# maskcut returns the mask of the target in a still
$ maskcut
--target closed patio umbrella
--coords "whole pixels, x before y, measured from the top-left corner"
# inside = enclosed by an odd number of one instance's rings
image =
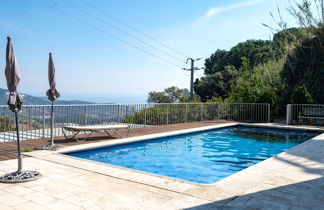
[[[60,97],[60,93],[56,90],[56,83],[55,68],[53,60],[52,55],[53,54],[49,53],[48,74],[48,76],[50,88],[46,93],[47,97],[48,95],[48,100],[53,101]]]
[[[56,86],[55,68],[53,60],[52,55],[53,54],[49,53],[48,73],[48,77],[50,88],[46,93],[47,97],[48,95],[48,101],[49,99],[52,103],[51,110],[51,140],[50,144],[46,145],[39,149],[55,149],[56,147],[56,145],[54,143],[53,133],[54,117],[54,102],[59,96],[60,98],[60,93],[57,91]]]
[[[40,176],[40,173],[36,171],[22,171],[22,158],[20,142],[19,133],[19,128],[18,113],[22,107],[23,100],[19,93],[17,92],[17,88],[20,81],[20,72],[19,67],[14,54],[13,48],[10,37],[7,38],[6,57],[5,77],[6,76],[8,90],[10,91],[9,98],[7,104],[9,105],[9,109],[14,112],[16,125],[17,144],[18,156],[18,168],[16,172],[13,172],[0,177],[0,182],[22,182],[34,180]]]

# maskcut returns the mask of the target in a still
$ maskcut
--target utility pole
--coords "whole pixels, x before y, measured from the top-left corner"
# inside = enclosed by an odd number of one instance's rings
[[[186,62],[187,64],[190,59],[191,64],[191,68],[189,69],[182,68],[184,69],[182,70],[190,71],[191,75],[190,80],[190,98],[192,101],[193,97],[193,91],[194,75],[194,71],[204,69],[202,66],[202,68],[198,68],[194,66],[194,62],[200,60],[201,58],[194,59],[192,58],[188,58]]]

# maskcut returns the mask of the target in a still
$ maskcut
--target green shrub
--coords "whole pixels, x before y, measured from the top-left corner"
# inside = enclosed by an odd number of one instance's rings
[[[294,92],[292,98],[293,96],[293,103],[296,104],[310,104],[314,103],[314,101],[311,95],[307,89],[308,88],[304,85],[300,85],[302,86],[297,87]]]
[[[34,150],[30,148],[24,148],[20,150],[22,151],[20,152],[32,152]]]

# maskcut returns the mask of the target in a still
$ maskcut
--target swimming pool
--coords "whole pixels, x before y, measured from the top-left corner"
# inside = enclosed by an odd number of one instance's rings
[[[142,171],[185,180],[198,183],[208,184],[213,183],[230,175],[277,154],[284,151],[317,135],[316,133],[292,130],[288,130],[265,128],[258,128],[242,126],[235,126],[225,128],[193,133],[126,144],[72,153],[67,154],[72,156],[110,164]]]

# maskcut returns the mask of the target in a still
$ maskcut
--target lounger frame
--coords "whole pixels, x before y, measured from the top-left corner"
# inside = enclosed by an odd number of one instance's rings
[[[108,136],[112,136],[117,134],[119,136],[122,138],[125,138],[117,131],[120,129],[128,129],[126,137],[128,137],[130,131],[130,127],[129,126],[125,127],[118,128],[118,127],[115,128],[110,125],[108,126],[110,127],[105,128],[101,126],[99,129],[99,127],[97,128],[93,126],[82,126],[82,129],[79,129],[77,126],[71,127],[72,126],[62,127],[62,131],[64,136],[66,140],[76,140],[77,142],[81,142],[86,140],[94,133],[100,132],[104,131]],[[86,137],[82,138],[78,138],[78,136],[81,132],[82,133],[86,134]],[[66,132],[67,131],[68,131],[72,132],[72,136],[70,137],[69,138]]]

